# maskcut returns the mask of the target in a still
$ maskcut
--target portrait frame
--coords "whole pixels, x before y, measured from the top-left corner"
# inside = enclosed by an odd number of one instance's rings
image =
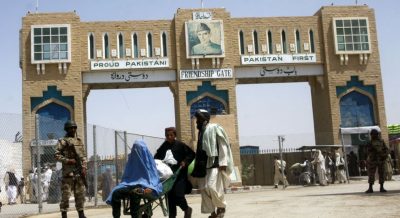
[[[188,59],[193,58],[218,58],[225,57],[224,39],[223,22],[222,20],[196,20],[194,21],[189,21],[185,22],[185,27],[186,49],[186,55]],[[201,26],[207,26],[210,30],[210,36],[209,38],[213,47],[209,49],[202,52],[193,48],[197,45],[201,44],[197,34],[198,31]]]

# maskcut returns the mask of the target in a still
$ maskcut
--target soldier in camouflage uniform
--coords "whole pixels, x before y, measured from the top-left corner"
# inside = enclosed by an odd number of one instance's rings
[[[69,206],[69,199],[72,191],[74,194],[75,202],[75,206],[80,218],[86,218],[84,214],[85,189],[85,185],[86,165],[86,154],[85,147],[81,139],[77,137],[76,131],[77,127],[76,123],[73,121],[67,121],[64,126],[64,130],[67,132],[66,136],[58,141],[57,147],[55,155],[57,160],[62,163],[62,186],[61,184],[62,197],[60,205],[60,210],[62,214],[62,218],[67,218],[67,213]]]
[[[386,159],[388,155],[388,149],[385,144],[383,140],[380,137],[379,133],[376,129],[372,129],[370,133],[371,138],[370,142],[367,146],[367,161],[368,175],[369,189],[365,192],[368,193],[373,193],[373,189],[372,187],[374,183],[375,179],[375,175],[376,169],[377,167],[378,169],[380,188],[380,192],[386,192],[386,191],[383,186],[384,182],[384,174],[385,176],[384,168]]]

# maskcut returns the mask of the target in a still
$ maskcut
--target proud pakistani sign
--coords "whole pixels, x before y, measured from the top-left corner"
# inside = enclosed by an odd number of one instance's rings
[[[107,70],[126,69],[132,69],[153,68],[162,68],[169,67],[169,59],[167,58],[160,58],[158,59],[148,59],[126,60],[109,60],[95,61],[91,61],[91,70]]]

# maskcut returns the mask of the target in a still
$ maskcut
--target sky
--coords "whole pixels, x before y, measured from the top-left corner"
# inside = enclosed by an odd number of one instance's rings
[[[308,83],[285,83],[283,84],[265,84],[237,85],[237,102],[240,145],[257,145],[263,148],[276,148],[278,143],[276,139],[278,135],[286,135],[286,147],[314,144],[314,130],[310,89]],[[175,125],[173,99],[172,94],[168,88],[147,88],[140,89],[96,90],[90,92],[87,103],[87,111],[88,123],[133,133],[163,137],[165,127]],[[162,19],[171,20],[178,8],[201,8],[201,0],[45,0],[39,0],[38,12],[61,12],[76,11],[82,21],[158,20]],[[0,114],[22,114],[22,99],[21,70],[18,63],[19,55],[19,48],[18,33],[21,26],[21,19],[28,11],[35,12],[37,0],[1,0],[3,10],[0,14],[0,67]],[[400,14],[397,10],[400,6],[400,0],[358,0],[358,5],[366,4],[375,10],[377,25],[379,48],[385,100],[386,115],[388,124],[400,123],[400,101],[398,89],[398,82],[400,78],[400,73],[397,66],[400,48],[398,37],[400,30],[395,22],[400,21]],[[356,0],[333,0],[327,1],[317,0],[204,0],[204,8],[225,8],[230,12],[232,17],[264,17],[287,16],[311,16],[323,6],[332,5],[356,5]]]

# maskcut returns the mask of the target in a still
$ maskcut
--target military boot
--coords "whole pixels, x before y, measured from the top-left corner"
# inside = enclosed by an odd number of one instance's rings
[[[380,192],[388,192],[384,189],[383,184],[384,183],[380,183]]]
[[[63,218],[67,218],[67,213],[68,212],[64,211],[62,212],[61,213],[61,217]]]
[[[373,183],[369,183],[369,189],[366,191],[364,192],[368,194],[369,193],[373,193],[373,187],[372,189]]]
[[[78,211],[78,217],[81,218],[86,218],[85,214],[84,216],[84,211],[82,210],[83,211]]]

